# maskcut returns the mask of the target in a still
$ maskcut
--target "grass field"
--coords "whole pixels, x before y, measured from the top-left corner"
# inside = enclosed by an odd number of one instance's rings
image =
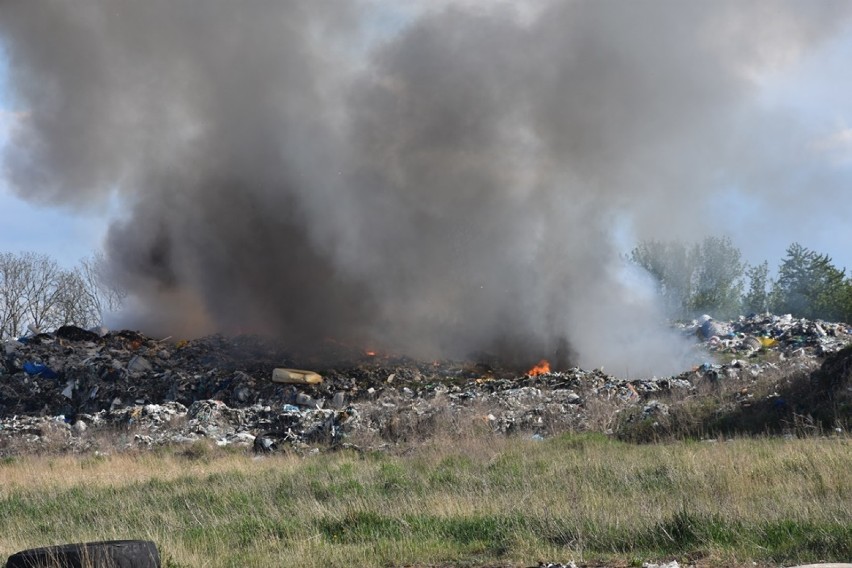
[[[257,459],[248,454],[196,445],[189,449],[97,457],[21,457],[0,462],[0,559],[25,548],[61,543],[109,539],[151,539],[157,543],[167,566],[323,566],[480,565],[531,566],[542,560],[627,566],[670,559],[707,566],[763,565],[852,560],[852,441],[848,437],[798,439],[762,438],[715,442],[681,442],[664,445],[630,445],[595,435],[568,435],[542,441],[481,435],[437,440],[399,455],[338,453],[303,456],[287,455]]]

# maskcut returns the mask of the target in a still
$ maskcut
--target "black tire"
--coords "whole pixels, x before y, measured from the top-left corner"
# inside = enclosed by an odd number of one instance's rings
[[[150,568],[160,568],[160,557],[156,546],[152,541],[136,540],[118,540],[110,541],[70,544],[25,550],[10,556],[6,564],[6,568]]]

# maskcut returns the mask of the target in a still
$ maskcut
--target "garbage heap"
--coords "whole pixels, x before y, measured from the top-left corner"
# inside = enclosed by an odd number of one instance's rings
[[[852,343],[852,327],[846,324],[794,318],[789,314],[779,316],[766,313],[742,316],[732,321],[718,321],[707,315],[687,323],[675,324],[685,336],[697,340],[695,347],[706,355],[707,360],[696,368],[678,375],[678,379],[689,381],[693,384],[722,379],[747,381],[757,379],[768,371],[784,375],[807,373],[815,371],[827,356],[837,353]]]
[[[852,343],[848,326],[766,315],[719,323],[707,318],[680,327],[695,340],[695,348],[707,353],[709,362],[674,377],[633,379],[616,377],[599,370],[574,369],[537,375],[471,362],[428,362],[358,352],[342,364],[310,367],[317,374],[293,370],[297,361],[278,343],[255,336],[213,336],[187,342],[153,338],[131,331],[97,333],[70,326],[5,343],[0,370],[0,455],[61,451],[108,451],[210,440],[219,445],[249,446],[261,453],[293,448],[303,451],[368,444],[371,448],[417,440],[469,427],[542,438],[566,431],[609,430],[622,409],[640,407],[650,415],[666,411],[662,400],[674,392],[692,392],[701,382],[721,380],[752,381],[767,370],[786,365],[814,368],[822,356]],[[713,353],[733,353],[738,357],[723,363],[712,360]],[[711,336],[704,332],[709,320],[717,324]]]
[[[727,322],[714,320],[710,315],[703,315],[695,321],[677,325],[686,335],[698,337],[709,352],[722,353],[746,353],[758,351],[762,348],[771,348],[780,355],[782,360],[788,357],[805,357],[822,356],[838,352],[849,343],[850,326],[846,324],[796,318],[789,314],[779,316],[767,313],[741,316],[736,320]]]

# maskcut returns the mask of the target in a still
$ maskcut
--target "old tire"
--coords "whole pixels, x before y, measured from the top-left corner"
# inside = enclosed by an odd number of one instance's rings
[[[136,540],[118,540],[110,541],[70,544],[25,550],[9,557],[5,568],[160,568],[160,557],[156,546],[152,541]]]

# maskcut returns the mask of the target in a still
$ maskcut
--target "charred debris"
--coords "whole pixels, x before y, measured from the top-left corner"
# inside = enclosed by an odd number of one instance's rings
[[[768,374],[811,373],[819,384],[837,386],[832,369],[850,367],[852,330],[844,324],[762,314],[721,323],[707,316],[677,326],[708,361],[676,376],[644,378],[616,377],[603,369],[550,371],[544,361],[527,372],[474,362],[420,361],[329,345],[339,363],[324,367],[319,360],[298,359],[277,343],[255,336],[212,336],[190,341],[151,338],[133,331],[86,330],[70,326],[5,342],[0,365],[0,455],[57,451],[110,451],[206,441],[222,446],[246,446],[258,452],[309,451],[343,447],[376,449],[422,440],[438,432],[456,432],[466,426],[500,434],[521,435],[538,439],[568,431],[600,431],[613,434],[633,422],[655,427],[667,418],[672,399],[684,400],[728,384],[729,402],[740,412],[763,405],[778,410],[778,393],[761,394],[750,386]],[[784,400],[795,415],[796,405]]]

